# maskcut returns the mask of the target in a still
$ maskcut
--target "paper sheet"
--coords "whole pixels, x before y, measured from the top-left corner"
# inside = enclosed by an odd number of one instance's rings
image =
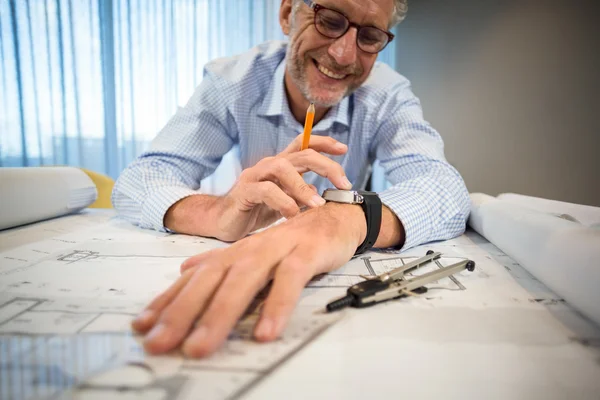
[[[90,216],[78,215],[79,225],[69,217],[48,224],[18,228],[19,234],[8,232],[0,235],[0,241],[6,239],[14,245],[0,254],[0,354],[12,354],[1,359],[0,398],[45,398],[67,391],[65,396],[81,399],[115,397],[125,388],[136,398],[184,398],[194,387],[200,388],[203,398],[222,399],[239,395],[258,382],[274,367],[312,340],[343,315],[314,313],[313,307],[298,307],[283,337],[267,347],[251,340],[251,334],[262,299],[257,298],[253,307],[239,323],[227,342],[212,358],[201,360],[186,360],[177,351],[169,357],[152,357],[144,354],[138,337],[131,332],[130,323],[152,297],[160,293],[178,277],[180,263],[193,254],[228,245],[216,240],[141,230],[119,220],[102,221],[106,215],[95,215],[97,224],[89,226],[84,221]],[[26,238],[32,234],[45,239],[29,242]],[[15,245],[19,237],[25,245]]]
[[[575,385],[583,388],[582,394],[600,391],[600,381],[589,377],[600,370],[595,363],[596,354],[571,337],[596,340],[600,334],[578,317],[557,297],[501,251],[474,233],[444,242],[427,245],[402,253],[367,252],[331,273],[315,277],[306,287],[292,320],[280,341],[262,345],[251,340],[251,331],[263,298],[259,296],[221,349],[212,357],[200,360],[185,359],[178,351],[157,358],[143,353],[139,337],[130,332],[130,321],[154,295],[162,291],[179,275],[179,264],[188,256],[227,244],[215,240],[141,230],[115,218],[88,225],[88,214],[20,228],[18,236],[14,231],[0,233],[0,242],[9,237],[11,244],[0,255],[0,398],[24,398],[59,397],[85,399],[115,398],[142,399],[227,399],[259,393],[266,384],[273,392],[256,398],[274,397],[274,393],[290,395],[272,376],[280,370],[306,374],[320,367],[343,378],[357,368],[344,362],[354,354],[358,360],[370,360],[370,370],[402,368],[402,359],[413,359],[413,348],[427,352],[427,364],[443,366],[448,360],[439,355],[454,355],[455,348],[445,343],[462,343],[460,353],[480,363],[490,355],[502,355],[506,364],[531,359],[527,372],[552,363],[552,374],[570,372],[579,375],[568,383],[549,381],[540,387],[540,380],[528,381],[505,374],[498,379],[517,392],[552,398],[552,394],[571,393]],[[327,302],[344,294],[348,286],[362,279],[360,275],[373,275],[399,266],[424,255],[427,250],[442,251],[443,259],[414,272],[418,275],[468,257],[478,264],[474,272],[465,271],[431,284],[425,296],[407,298],[366,309],[327,314],[321,312]],[[332,360],[313,355],[300,370],[292,368],[297,355],[306,353],[333,331],[333,339],[316,347],[322,355],[344,345],[345,350]],[[477,393],[484,397],[488,384],[469,387],[453,386],[449,393]],[[465,380],[465,371],[451,368],[444,371],[447,382]],[[575,319],[568,327],[555,320],[549,309]],[[404,381],[403,388],[417,394],[421,383]],[[543,340],[544,358],[536,357],[537,340]],[[380,394],[391,393],[389,384],[379,382]],[[498,350],[494,343],[505,343],[512,352]],[[365,343],[380,344],[374,354]],[[568,366],[556,362],[568,354]],[[387,357],[395,351],[403,356]],[[35,233],[40,240],[27,239]],[[354,347],[357,337],[365,339]]]
[[[553,215],[527,208],[482,194],[471,194],[472,205],[469,225],[479,233],[518,262],[532,274],[585,315],[600,325],[600,292],[597,287],[600,282],[600,231]]]
[[[24,168],[0,168],[0,225],[0,230],[67,214],[78,211],[92,204],[97,199],[97,189],[92,180],[81,170],[71,167],[28,167]]]
[[[600,207],[596,207],[576,204],[541,198],[511,193],[502,193],[496,197],[497,199],[534,210],[563,217],[564,218],[572,217],[575,220],[586,226],[592,226],[600,229]]]

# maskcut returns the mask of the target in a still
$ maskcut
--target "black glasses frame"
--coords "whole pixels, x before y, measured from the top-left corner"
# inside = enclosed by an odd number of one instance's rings
[[[333,39],[337,39],[345,35],[351,27],[355,27],[357,30],[356,45],[360,50],[370,54],[376,54],[380,52],[385,49],[390,42],[394,39],[395,35],[388,31],[385,31],[379,28],[372,26],[362,26],[355,23],[349,20],[348,17],[339,11],[322,6],[310,0],[303,0],[306,5],[314,11],[314,24],[318,32],[322,35],[328,38]],[[318,28],[317,15],[320,10],[327,10],[335,12],[341,15],[348,21],[348,25],[345,31],[338,36],[333,37],[325,34],[321,32]],[[379,50],[375,52],[365,51],[367,50],[362,49],[358,42],[360,30],[365,28],[375,29],[382,32],[387,35],[388,39],[387,43]]]

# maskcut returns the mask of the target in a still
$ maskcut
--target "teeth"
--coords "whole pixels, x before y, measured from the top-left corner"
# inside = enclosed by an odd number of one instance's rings
[[[319,64],[318,67],[319,71],[331,78],[339,80],[340,80],[346,77],[343,75],[336,74]]]

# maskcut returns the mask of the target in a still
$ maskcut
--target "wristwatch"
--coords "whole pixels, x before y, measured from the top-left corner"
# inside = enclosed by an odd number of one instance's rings
[[[323,199],[330,202],[350,204],[360,204],[365,214],[367,225],[367,231],[365,239],[361,245],[356,250],[355,255],[360,254],[371,248],[375,243],[378,237],[380,229],[382,214],[382,204],[377,193],[368,191],[339,190],[335,189],[326,189],[323,193]]]

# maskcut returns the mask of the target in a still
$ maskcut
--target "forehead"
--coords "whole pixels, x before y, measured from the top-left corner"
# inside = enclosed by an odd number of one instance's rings
[[[343,13],[353,22],[363,25],[370,25],[378,27],[382,29],[387,29],[392,14],[394,9],[394,0],[317,0],[316,3],[328,8],[334,9]]]

